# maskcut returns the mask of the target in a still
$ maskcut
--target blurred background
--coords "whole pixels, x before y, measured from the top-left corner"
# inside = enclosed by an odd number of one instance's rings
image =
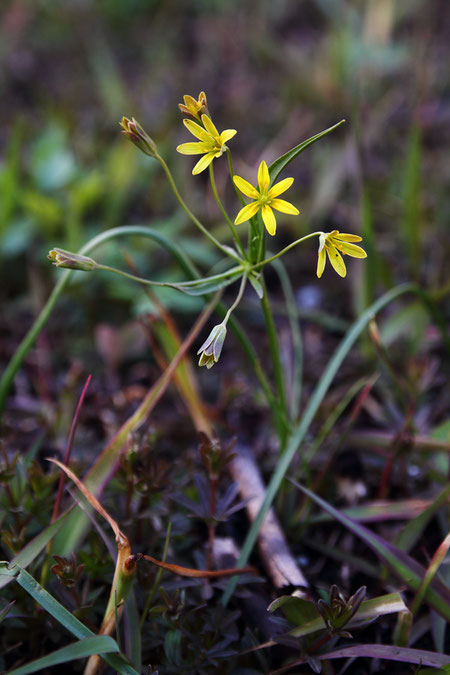
[[[95,233],[120,225],[143,222],[175,238],[206,272],[218,260],[178,207],[158,164],[140,153],[119,133],[121,115],[136,117],[152,137],[174,173],[187,202],[216,235],[228,238],[205,176],[191,176],[195,158],[177,155],[176,144],[190,140],[177,106],[184,94],[206,92],[212,117],[219,129],[236,128],[239,134],[230,142],[236,172],[253,181],[261,158],[269,162],[303,140],[345,118],[347,123],[305,152],[287,170],[296,179],[288,198],[300,208],[300,218],[280,215],[274,250],[313,229],[361,233],[369,256],[366,262],[348,260],[348,278],[339,281],[329,265],[321,281],[315,277],[317,246],[314,240],[284,259],[291,274],[299,307],[304,316],[314,313],[337,330],[384,291],[401,281],[414,280],[430,289],[441,302],[448,290],[448,235],[450,166],[447,146],[450,124],[449,58],[450,28],[448,0],[208,0],[95,0],[3,0],[0,11],[0,90],[2,123],[0,129],[0,360],[5,365],[60,274],[45,258],[52,246],[76,250]],[[151,299],[137,286],[103,275],[77,275],[49,325],[56,353],[66,364],[66,344],[57,340],[58,331],[81,337],[70,349],[86,357],[84,340],[100,323],[113,327],[152,308]],[[412,302],[384,331],[387,342],[405,334],[413,351],[434,335],[422,306]],[[152,278],[181,278],[169,259],[149,241],[127,242],[140,272]],[[200,301],[163,288],[159,296],[170,310],[189,313],[200,308]],[[217,184],[232,215],[238,210],[224,159],[215,162]],[[123,266],[123,254],[111,244],[101,258]],[[275,295],[278,281],[268,278]]]

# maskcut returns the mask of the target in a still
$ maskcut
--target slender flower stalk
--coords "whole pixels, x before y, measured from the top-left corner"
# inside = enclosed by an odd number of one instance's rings
[[[223,245],[206,229],[195,215],[189,208],[184,201],[179,192],[169,168],[163,158],[159,155],[156,157],[162,166],[167,178],[177,200],[180,205],[192,221],[211,242],[225,254],[237,260],[241,260],[240,256],[229,247]]]
[[[216,201],[229,227],[236,244],[244,259],[248,259],[238,234],[222,203],[218,194],[215,182],[213,165],[210,163],[209,169],[210,181],[212,190]]]

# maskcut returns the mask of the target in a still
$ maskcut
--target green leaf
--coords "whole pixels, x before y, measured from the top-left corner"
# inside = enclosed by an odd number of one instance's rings
[[[259,279],[259,274],[253,273],[251,273],[248,278],[259,299],[263,299],[264,291],[262,285]]]
[[[293,596],[281,596],[274,601],[268,606],[267,610],[272,612],[280,608],[288,620],[295,625],[300,626],[317,619],[321,617],[314,603],[299,597]]]
[[[49,593],[25,570],[16,564],[10,565],[6,562],[0,560],[0,576],[6,575],[9,578],[13,577],[26,592],[44,609],[71,633],[81,640],[88,637],[95,637],[95,634],[74,616]],[[138,675],[137,671],[128,664],[124,657],[120,654],[112,654],[108,656],[103,656],[104,660],[122,675]]]
[[[279,175],[286,167],[289,163],[308,147],[340,126],[346,121],[344,119],[331,127],[313,136],[296,146],[273,162],[269,167],[269,173],[272,185],[274,183]]]
[[[71,661],[88,657],[94,654],[102,654],[120,651],[117,644],[110,636],[95,636],[86,638],[62,648],[44,657],[38,659],[28,664],[9,671],[9,675],[27,675],[31,673],[42,671],[46,668]]]

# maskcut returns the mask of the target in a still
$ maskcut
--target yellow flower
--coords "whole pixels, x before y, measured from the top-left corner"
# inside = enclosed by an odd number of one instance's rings
[[[207,101],[206,96],[204,91],[200,92],[197,102],[191,95],[185,95],[183,98],[185,104],[177,104],[183,114],[189,115],[200,121],[200,114],[208,114]]]
[[[341,233],[336,229],[329,233],[321,233],[319,240],[319,251],[317,267],[317,277],[321,277],[325,267],[326,259],[327,254],[331,264],[337,273],[342,277],[346,277],[346,267],[341,254],[346,254],[356,258],[363,258],[367,257],[366,252],[360,247],[351,242],[358,242],[362,240],[361,236]]]
[[[220,157],[227,148],[226,142],[235,136],[237,131],[233,129],[229,129],[224,131],[220,134],[215,126],[207,115],[203,114],[201,118],[204,128],[192,120],[184,120],[185,127],[200,141],[181,144],[176,148],[179,153],[188,155],[205,154],[197,163],[192,171],[194,175],[198,174],[208,167],[215,158]]]
[[[288,189],[293,184],[294,178],[286,178],[274,185],[269,190],[270,180],[270,176],[266,162],[262,161],[258,170],[258,189],[254,187],[247,181],[240,177],[235,175],[233,179],[235,184],[242,193],[248,197],[252,198],[254,201],[242,208],[239,212],[235,220],[235,226],[250,219],[261,209],[262,217],[265,226],[270,235],[274,235],[276,231],[276,220],[272,208],[281,212],[293,215],[299,215],[298,209],[290,203],[277,197]]]

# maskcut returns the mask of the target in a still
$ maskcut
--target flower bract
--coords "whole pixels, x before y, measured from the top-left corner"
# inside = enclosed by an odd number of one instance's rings
[[[201,117],[201,114],[208,114],[207,101],[205,92],[201,91],[199,95],[198,100],[196,100],[190,95],[183,96],[184,104],[177,104],[183,114],[191,116],[200,121]]]
[[[341,233],[336,229],[329,233],[321,233],[319,240],[319,251],[317,267],[317,275],[320,279],[324,271],[327,255],[335,271],[342,277],[346,277],[346,267],[341,254],[357,258],[363,258],[367,257],[366,251],[354,243],[362,241],[361,237],[357,235]]]
[[[242,193],[254,200],[240,210],[235,220],[235,226],[252,218],[261,208],[261,213],[264,224],[270,235],[274,235],[276,231],[276,219],[272,209],[292,215],[299,215],[298,209],[290,203],[284,200],[278,198],[278,196],[287,190],[293,184],[294,178],[286,178],[270,187],[270,176],[266,162],[262,161],[258,170],[258,188],[255,187],[241,177],[236,175],[233,178],[235,184]]]
[[[217,129],[209,117],[205,113],[201,117],[203,127],[192,120],[184,120],[185,127],[200,141],[184,143],[180,145],[175,149],[182,154],[191,155],[202,154],[204,155],[197,163],[192,171],[194,175],[199,174],[209,166],[214,158],[220,157],[227,148],[226,142],[233,138],[237,132],[235,129],[228,129],[219,134]]]

